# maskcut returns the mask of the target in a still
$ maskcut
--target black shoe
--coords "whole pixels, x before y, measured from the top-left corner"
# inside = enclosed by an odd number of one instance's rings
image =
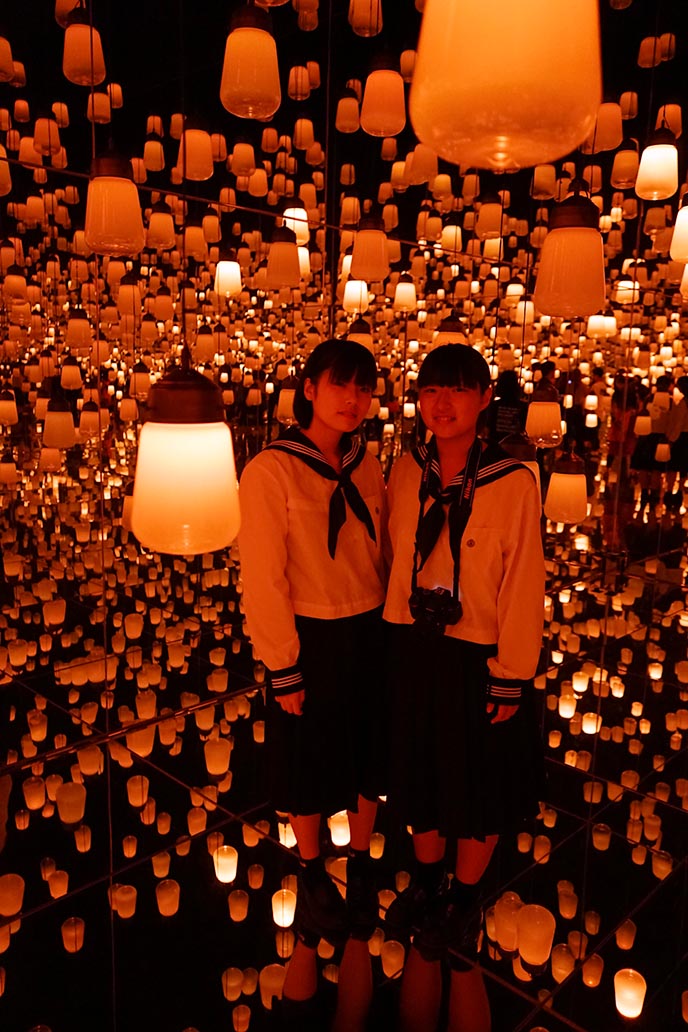
[[[448,904],[448,885],[446,877],[442,879],[434,891],[428,891],[424,886],[413,882],[395,898],[387,909],[385,923],[388,930],[398,935],[407,934],[413,930],[417,930],[432,916],[433,921],[441,918]]]
[[[351,935],[355,938],[367,941],[373,933],[377,925],[379,916],[379,902],[372,869],[369,862],[360,862],[354,857],[349,857],[347,864],[346,903],[348,913]]]
[[[323,938],[335,946],[339,945],[346,939],[348,931],[348,922],[346,905],[339,891],[323,868],[322,873],[318,872],[307,877],[299,874],[295,921],[304,936]]]
[[[467,912],[455,904],[451,904],[447,909],[444,922],[433,929],[429,928],[421,933],[423,948],[427,951],[445,949],[451,970],[459,972],[469,971],[476,963],[482,943],[483,921],[483,911],[481,906],[473,907]]]

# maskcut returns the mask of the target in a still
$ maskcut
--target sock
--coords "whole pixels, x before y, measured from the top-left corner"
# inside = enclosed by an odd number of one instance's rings
[[[415,880],[418,886],[424,889],[429,896],[436,893],[441,887],[444,877],[444,860],[440,860],[435,862],[426,863],[416,860],[415,876]]]
[[[480,882],[473,884],[467,884],[454,877],[451,884],[450,893],[451,903],[458,909],[464,912],[467,912],[477,905],[481,896],[481,887]]]

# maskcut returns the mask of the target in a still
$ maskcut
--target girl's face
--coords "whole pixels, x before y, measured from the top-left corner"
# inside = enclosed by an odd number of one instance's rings
[[[310,428],[323,428],[340,433],[350,433],[358,427],[367,414],[372,396],[372,387],[358,385],[353,379],[347,382],[340,382],[332,379],[330,370],[326,370],[315,383],[307,378],[304,385],[304,397],[313,404],[313,420]]]
[[[419,390],[419,404],[423,420],[427,428],[440,440],[447,440],[474,437],[479,416],[489,403],[491,396],[491,387],[484,392],[478,387],[428,385]]]

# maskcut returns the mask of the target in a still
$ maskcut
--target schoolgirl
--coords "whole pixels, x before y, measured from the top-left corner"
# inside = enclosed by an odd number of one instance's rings
[[[381,544],[386,522],[385,487],[379,463],[354,435],[368,410],[377,375],[375,360],[364,346],[349,340],[328,340],[318,345],[307,359],[295,393],[294,412],[297,423],[248,463],[240,483],[242,522],[239,544],[245,614],[255,653],[266,665],[268,690],[266,737],[272,802],[277,810],[290,814],[302,863],[297,903],[299,920],[320,935],[335,937],[347,929],[375,921],[377,898],[369,873],[369,847],[378,794],[384,790],[382,758],[378,744],[383,688],[381,638],[385,575]],[[326,873],[320,853],[320,817],[348,809],[352,847],[347,867],[347,914],[339,892]]]
[[[541,497],[532,472],[495,446],[482,443],[476,429],[491,396],[489,367],[477,351],[465,345],[448,343],[427,354],[417,378],[420,413],[432,436],[429,442],[397,460],[389,483],[390,533],[393,557],[384,617],[390,626],[392,712],[389,805],[412,830],[417,869],[410,885],[389,908],[386,921],[395,932],[414,927],[425,937],[439,934],[464,950],[475,944],[480,884],[500,834],[517,827],[524,817],[536,813],[541,784],[541,751],[530,699],[543,634],[544,566],[540,528]],[[454,876],[449,890],[444,867],[448,843],[457,848]]]

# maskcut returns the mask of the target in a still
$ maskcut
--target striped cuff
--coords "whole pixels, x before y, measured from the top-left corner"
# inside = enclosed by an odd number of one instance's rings
[[[518,705],[521,701],[524,693],[533,683],[532,679],[512,679],[490,676],[488,682],[488,699],[493,702],[505,705]]]
[[[274,671],[268,670],[269,683],[274,697],[279,697],[300,691],[304,686],[303,677],[298,664],[290,667]]]

